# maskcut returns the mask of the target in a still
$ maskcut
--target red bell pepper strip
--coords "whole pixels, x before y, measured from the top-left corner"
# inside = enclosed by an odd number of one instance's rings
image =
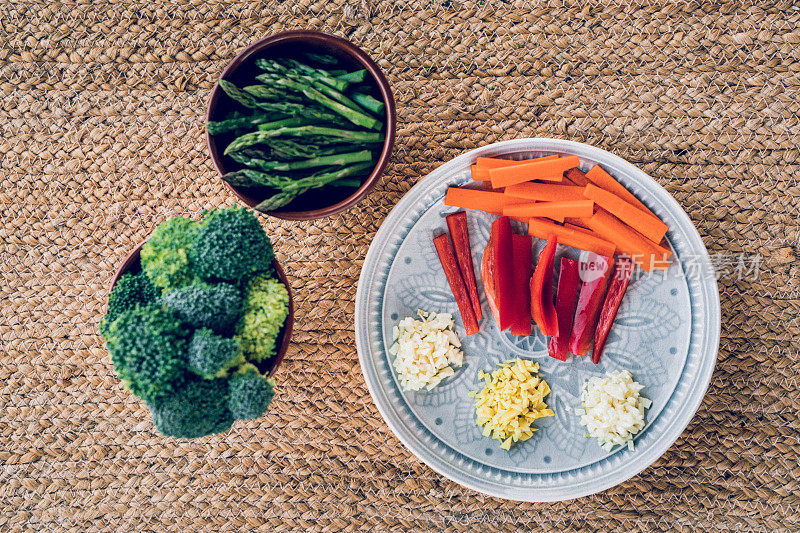
[[[446,276],[451,289],[453,293],[463,321],[467,335],[478,333],[479,327],[473,311],[469,296],[460,273],[456,259],[447,234],[443,233],[434,238],[433,241]]]
[[[519,235],[513,234],[512,239],[513,263],[513,278],[517,320],[508,328],[511,334],[519,336],[529,336],[532,331],[530,305],[530,281],[533,269],[532,237],[528,235]]]
[[[482,310],[478,291],[471,250],[467,221],[467,215],[465,211],[460,211],[446,216],[447,225],[449,230],[462,278],[466,287],[477,322],[482,319]]]
[[[485,294],[491,311],[498,325],[500,322],[500,317],[495,290],[494,273],[494,263],[492,257],[492,244],[491,237],[482,257],[481,268],[481,278]]]
[[[628,286],[635,267],[633,262],[628,257],[621,257],[617,262],[614,268],[607,294],[601,311],[597,327],[594,336],[594,348],[592,356],[592,363],[598,364],[601,357],[610,331]]]
[[[539,327],[542,334],[549,336],[557,336],[559,332],[559,327],[553,302],[552,291],[553,265],[557,241],[555,236],[551,236],[546,246],[540,254],[539,259],[530,282],[531,306],[531,313],[532,317]]]
[[[506,217],[500,217],[491,226],[491,258],[494,268],[494,286],[498,311],[500,319],[498,325],[501,331],[509,328],[517,319],[514,312],[518,308],[514,301],[517,297],[513,291],[513,255],[510,219]]]
[[[579,290],[581,285],[578,261],[564,257],[561,257],[560,272],[558,281],[555,307],[558,321],[559,335],[550,337],[548,345],[548,352],[550,356],[563,361],[567,360],[568,352],[568,346],[573,323],[573,319]]]
[[[590,253],[588,260],[580,265],[584,268],[582,272],[583,282],[581,287],[575,312],[572,330],[569,341],[569,351],[576,355],[582,356],[586,354],[591,346],[595,332],[600,311],[606,292],[609,277],[613,264],[614,259]]]

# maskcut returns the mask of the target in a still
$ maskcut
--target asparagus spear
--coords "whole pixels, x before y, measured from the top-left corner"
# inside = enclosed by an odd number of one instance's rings
[[[310,60],[321,64],[328,65],[334,65],[338,64],[338,59],[331,55],[327,54],[320,54],[308,52],[304,55]]]
[[[309,125],[317,123],[319,122],[317,120],[304,118],[289,118],[285,119],[279,120],[260,124],[257,129],[260,131],[268,131],[285,127],[293,127]]]
[[[306,158],[315,157],[321,151],[321,147],[316,144],[311,144],[306,142],[300,143],[294,141],[290,139],[273,139],[269,141],[269,147],[273,156],[272,159],[276,159],[293,160],[299,158]]]
[[[257,81],[265,82],[273,86],[280,86],[293,91],[303,94],[309,99],[341,115],[346,118],[351,122],[362,127],[373,129],[381,129],[382,123],[374,118],[356,109],[351,108],[340,101],[337,101],[327,96],[318,90],[312,81],[308,81],[298,76],[293,76],[292,78],[282,77],[274,73],[267,73],[256,76]]]
[[[383,134],[376,132],[353,131],[319,126],[302,126],[293,128],[281,128],[269,131],[258,131],[246,134],[237,138],[228,145],[225,150],[225,155],[259,144],[269,144],[268,141],[276,137],[310,137],[316,140],[327,140],[334,142],[354,141],[359,142],[383,142]]]
[[[339,125],[344,125],[350,123],[345,118],[324,108],[314,105],[308,105],[292,102],[266,102],[256,101],[256,104],[260,110],[291,116],[295,116],[299,115],[309,119],[315,119],[321,122],[329,122]],[[260,99],[262,95],[274,89],[265,85],[251,85],[243,88],[248,94]]]
[[[383,113],[386,105],[382,102],[374,98],[370,95],[362,93],[353,93],[351,97],[353,101],[354,101],[363,107],[378,115]]]
[[[372,160],[372,153],[368,150],[362,150],[362,151],[314,157],[309,159],[288,162],[284,161],[270,161],[245,155],[240,153],[231,154],[231,157],[236,161],[246,166],[262,170],[269,171],[292,172],[316,167],[331,166],[342,166],[354,163],[368,161]]]
[[[267,123],[275,119],[275,114],[257,114],[236,118],[231,118],[221,121],[211,121],[206,124],[207,130],[213,135],[217,135],[231,131],[246,129],[251,129],[255,126]]]
[[[348,87],[349,82],[337,79],[326,71],[322,69],[316,69],[292,59],[273,60],[267,59],[260,59],[256,61],[256,65],[263,70],[269,73],[282,77],[290,78],[301,75],[311,76],[338,90],[343,91]]]
[[[366,128],[380,130],[382,126],[381,122],[357,110],[347,106],[341,99],[337,101],[325,95],[313,87],[304,87],[300,84],[289,80],[276,80],[276,83],[284,86],[291,87],[303,93],[310,99],[343,116],[355,124]]]
[[[342,93],[317,81],[310,77],[306,77],[306,81],[310,82],[314,87],[327,96],[356,111],[362,112],[362,108],[367,106],[359,106],[359,104],[349,98]],[[363,97],[372,98],[367,95],[358,93]],[[376,99],[376,103],[381,104]]]
[[[312,175],[308,177],[295,180],[289,179],[285,185],[280,187],[281,192],[263,201],[254,208],[260,211],[269,211],[277,209],[284,206],[292,201],[299,195],[311,189],[319,188],[343,178],[351,176],[372,168],[373,162],[366,162],[353,165],[331,172],[323,172]],[[248,171],[252,173],[257,171]]]
[[[366,69],[361,69],[356,71],[344,74],[337,76],[337,80],[338,79],[352,83],[361,83],[365,81],[367,72]]]
[[[330,183],[330,186],[335,187],[358,187],[362,184],[362,180],[353,178],[355,179],[341,179],[334,182]]]
[[[242,105],[248,108],[254,109],[258,107],[255,98],[240,89],[234,84],[226,80],[220,79],[218,83],[220,87],[228,96]]]

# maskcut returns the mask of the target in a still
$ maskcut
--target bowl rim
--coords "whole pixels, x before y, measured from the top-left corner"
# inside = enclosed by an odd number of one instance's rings
[[[285,286],[289,296],[288,313],[280,332],[278,336],[279,342],[276,342],[277,348],[275,357],[271,358],[266,362],[271,362],[271,366],[265,366],[258,368],[262,373],[266,373],[271,378],[284,359],[290,343],[294,324],[294,303],[292,290],[284,271],[277,259],[273,259],[272,264],[278,278]],[[130,251],[117,268],[107,291],[103,313],[106,314],[108,310],[108,297],[122,275],[138,268],[140,271],[140,252],[147,239],[139,243]]]
[[[348,197],[332,205],[313,210],[301,211],[258,211],[267,215],[286,220],[310,220],[332,216],[348,209],[363,199],[374,187],[383,173],[391,157],[396,135],[396,106],[391,88],[386,78],[376,63],[360,48],[347,39],[315,30],[290,30],[266,36],[248,45],[231,60],[220,75],[220,79],[226,79],[247,60],[252,56],[268,48],[281,44],[296,42],[327,44],[340,50],[361,64],[374,78],[386,107],[386,135],[380,155],[372,171],[359,188]],[[206,144],[214,167],[219,177],[223,175],[222,157],[213,136],[205,129]],[[207,124],[223,93],[217,81],[213,87],[207,104],[205,120]],[[241,201],[250,208],[254,208],[258,203],[240,192],[239,190],[223,180],[226,187]]]

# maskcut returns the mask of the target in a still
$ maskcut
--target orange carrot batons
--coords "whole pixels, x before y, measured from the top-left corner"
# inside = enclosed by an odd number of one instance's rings
[[[445,205],[462,208],[479,210],[499,215],[502,215],[504,200],[504,194],[499,192],[495,192],[463,188],[449,187],[444,201]]]
[[[561,158],[528,162],[517,165],[503,167],[499,168],[489,169],[489,175],[494,188],[506,187],[512,185],[528,181],[539,180],[558,182],[562,181],[564,171],[577,166],[579,161],[578,156],[570,156]]]
[[[535,237],[543,239],[549,239],[549,237],[555,235],[559,243],[579,249],[593,252],[605,256],[612,256],[616,248],[614,244],[595,235],[585,233],[572,228],[561,226],[545,219],[535,218],[528,219],[528,230],[529,234]]]
[[[594,165],[585,175],[590,181],[599,187],[618,196],[628,202],[634,205],[638,208],[654,216],[652,212],[627,189],[603,169],[598,165]]]
[[[586,198],[590,199],[629,226],[635,229],[647,238],[656,243],[660,242],[669,228],[659,218],[638,208],[616,195],[591,183],[586,186],[583,193]]]

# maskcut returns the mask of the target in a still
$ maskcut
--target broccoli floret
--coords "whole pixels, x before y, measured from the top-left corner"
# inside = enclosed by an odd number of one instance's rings
[[[154,305],[139,305],[133,309],[123,312],[109,326],[107,336],[107,345],[115,370],[131,392],[148,402],[169,394],[179,387],[186,363],[186,337],[188,332],[184,329],[178,317],[170,311]]]
[[[188,346],[188,369],[206,379],[212,379],[216,377],[226,377],[230,368],[241,365],[245,362],[237,340],[233,338],[226,338],[215,334],[209,329],[203,328],[195,330]]]
[[[257,419],[266,411],[274,396],[274,389],[275,383],[273,379],[262,376],[253,364],[246,364],[228,379],[229,389],[228,408],[236,419]]]
[[[182,321],[194,328],[210,328],[217,332],[221,332],[234,325],[242,313],[242,296],[238,288],[226,283],[221,283],[210,285],[203,283],[196,283],[189,286],[169,291],[162,296],[161,301],[164,305],[173,310]]]
[[[234,419],[228,407],[228,379],[206,380],[189,375],[181,388],[164,398],[149,404],[155,426],[163,435],[181,438],[196,438],[228,430],[232,424]]]
[[[236,326],[236,337],[245,356],[249,360],[260,361],[271,357],[275,354],[276,340],[288,315],[289,296],[286,287],[278,280],[272,278],[265,274],[256,274],[247,284],[244,303],[244,313]]]
[[[149,279],[143,272],[135,274],[127,273],[121,276],[115,285],[108,298],[108,311],[100,325],[100,332],[105,338],[109,325],[123,312],[132,309],[138,304],[147,304],[155,302],[159,296],[159,292]]]
[[[217,209],[206,213],[202,220],[197,223],[189,250],[189,259],[197,275],[207,280],[217,280],[238,281],[255,273],[269,270],[274,256],[273,248],[269,239],[257,219],[250,211],[240,207],[232,207],[227,209]]]
[[[159,225],[141,249],[140,255],[142,268],[154,285],[164,291],[185,286],[193,282],[195,278],[189,265],[188,250],[192,232],[197,222],[185,217],[174,217]]]

